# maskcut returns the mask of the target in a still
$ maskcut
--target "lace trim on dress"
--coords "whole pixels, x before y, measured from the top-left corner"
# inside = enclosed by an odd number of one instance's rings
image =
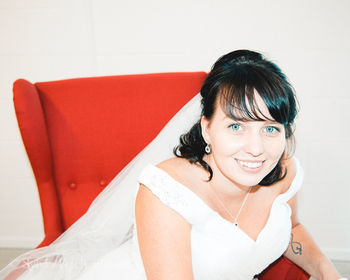
[[[195,197],[193,193],[189,189],[178,182],[169,175],[164,171],[153,165],[149,164],[142,172],[139,177],[139,183],[144,185],[166,205],[176,211],[186,219],[189,223],[193,224],[198,223],[204,220],[207,215],[211,214],[203,207],[202,202],[199,198]]]

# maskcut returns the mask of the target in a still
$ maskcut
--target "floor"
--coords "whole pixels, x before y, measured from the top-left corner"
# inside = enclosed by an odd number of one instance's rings
[[[0,248],[0,269],[1,269],[14,258],[19,255],[27,251],[27,249],[16,249]],[[333,262],[343,277],[348,277],[349,279],[350,280],[350,262],[340,261],[333,261]],[[315,278],[310,278],[313,279]]]

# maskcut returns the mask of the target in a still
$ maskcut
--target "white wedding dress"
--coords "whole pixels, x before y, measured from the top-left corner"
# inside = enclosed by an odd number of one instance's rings
[[[297,168],[297,173],[288,191],[280,195],[274,200],[267,223],[255,241],[239,228],[223,218],[208,206],[192,191],[175,180],[164,171],[152,165],[146,166],[139,178],[139,182],[146,186],[165,204],[179,213],[192,225],[191,238],[192,259],[194,279],[203,280],[251,280],[255,275],[260,273],[271,263],[281,256],[287,248],[291,237],[291,209],[287,203],[289,199],[293,197],[301,186],[303,176],[299,162],[294,157]],[[81,276],[78,280],[106,279],[145,280],[146,278],[138,247],[136,228],[134,227],[133,237],[121,247],[113,250]]]
[[[188,188],[177,181],[164,171],[154,165],[171,154],[156,156],[154,153],[159,143],[163,143],[158,148],[163,149],[165,145],[174,146],[171,140],[175,137],[168,132],[173,129],[184,128],[183,122],[187,122],[189,118],[196,119],[193,112],[199,111],[199,97],[197,96],[180,111],[180,115],[175,117],[155,140],[115,178],[92,205],[86,214],[54,243],[50,246],[31,251],[17,259],[0,272],[0,279],[6,279],[6,275],[20,272],[18,278],[11,276],[7,279],[36,280],[58,280],[69,279],[90,280],[94,279],[145,280],[146,276],[139,250],[134,215],[134,205],[139,183],[144,184],[166,205],[179,213],[192,225],[191,234],[191,249],[194,280],[250,280],[283,254],[287,248],[291,237],[291,209],[287,202],[294,196],[302,185],[303,171],[298,160],[294,157],[297,169],[295,178],[287,191],[277,196],[272,204],[268,221],[255,241],[238,227],[223,218]]]

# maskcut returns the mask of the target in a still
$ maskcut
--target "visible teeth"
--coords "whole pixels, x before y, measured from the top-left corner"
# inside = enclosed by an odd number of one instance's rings
[[[247,167],[252,168],[256,168],[262,166],[262,162],[249,162],[239,161],[240,164]]]

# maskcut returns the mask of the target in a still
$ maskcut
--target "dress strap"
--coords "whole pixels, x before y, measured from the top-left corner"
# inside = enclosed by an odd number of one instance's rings
[[[290,186],[287,191],[279,195],[279,199],[280,199],[285,202],[286,202],[292,198],[300,189],[302,185],[304,177],[304,172],[302,167],[298,159],[294,156],[293,155],[293,159],[296,167],[296,173],[294,178]]]
[[[203,208],[202,202],[186,187],[171,177],[168,173],[157,167],[150,164],[143,169],[138,179],[138,182],[144,185],[166,205],[177,212],[191,224],[196,224],[206,219],[206,213],[210,214],[204,206]]]

